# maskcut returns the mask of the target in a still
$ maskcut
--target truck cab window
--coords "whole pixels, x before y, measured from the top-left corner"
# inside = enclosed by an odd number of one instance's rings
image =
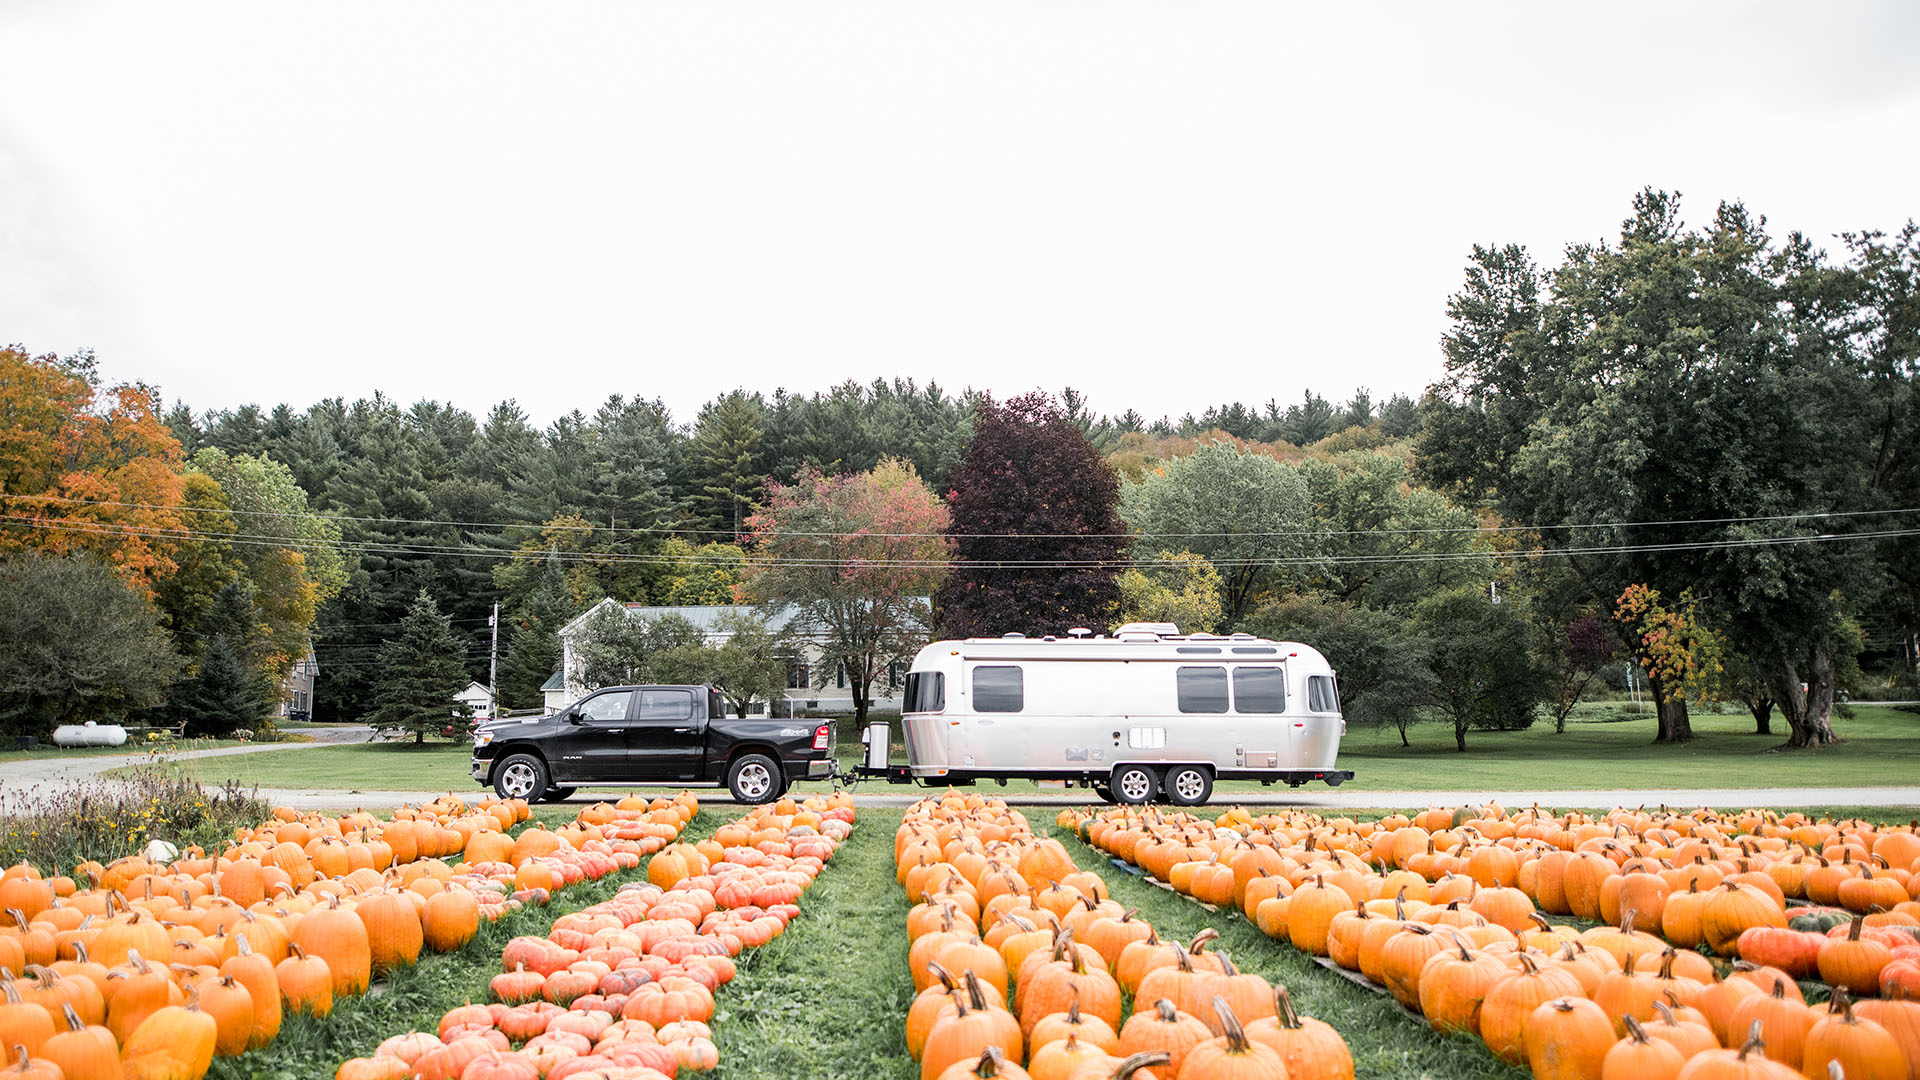
[[[640,709],[638,719],[658,721],[681,720],[691,719],[693,714],[693,699],[691,694],[683,690],[649,690],[640,691]]]
[[[1023,672],[1019,666],[981,666],[973,669],[972,678],[973,706],[975,712],[1013,713],[1022,711],[1024,704]]]
[[[1228,674],[1224,667],[1211,666],[1203,667],[1179,667],[1176,672],[1178,707],[1182,713],[1224,713],[1228,711]]]
[[[585,721],[597,723],[619,723],[627,721],[630,702],[633,695],[633,691],[621,691],[597,695],[586,700],[580,707],[580,714]]]
[[[1243,666],[1233,670],[1233,694],[1235,711],[1245,714],[1277,714],[1285,711],[1285,669],[1279,666]]]
[[[1308,707],[1311,712],[1336,713],[1340,710],[1334,680],[1331,676],[1310,676],[1308,680]]]

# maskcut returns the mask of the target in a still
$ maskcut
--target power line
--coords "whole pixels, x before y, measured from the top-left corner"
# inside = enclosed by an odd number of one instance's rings
[[[1410,552],[1364,555],[1322,555],[1226,558],[1208,561],[1217,568],[1400,564],[1490,559],[1503,561],[1543,557],[1737,549],[1920,536],[1920,528],[1877,530],[1857,533],[1738,538],[1646,544],[1610,544],[1501,551]],[[640,553],[599,553],[509,552],[475,546],[363,544],[346,544],[349,549],[368,553],[535,561],[552,559],[570,562],[733,566],[735,560],[690,558]],[[1039,559],[967,560],[969,568],[1012,570],[1157,568],[1185,565],[1178,559],[1123,557],[1111,559]],[[843,568],[853,565],[898,569],[946,569],[956,561],[915,558],[808,558],[784,557],[750,557],[746,564]],[[94,522],[52,521],[0,514],[0,520],[14,520],[27,527],[94,535],[183,538],[178,531]],[[259,541],[215,533],[210,539],[292,548],[303,546],[302,542]]]
[[[1198,539],[1252,537],[1310,537],[1473,534],[1644,528],[1835,520],[1920,513],[1920,507],[1847,511],[1806,511],[1784,514],[1639,521],[1619,521],[1536,525],[1522,524],[1340,530],[1299,529],[1210,532],[1037,533],[849,532],[782,530],[782,536],[830,538],[867,537],[889,539],[1137,539],[1141,538]],[[594,525],[579,527],[523,522],[483,522],[348,515],[312,510],[303,513],[282,511],[247,511],[53,496],[8,494],[2,498],[63,504],[298,519],[311,516],[329,520],[381,524],[400,524],[495,530],[545,530],[550,528],[613,534],[739,536],[734,530]],[[234,533],[294,543],[300,538],[277,538],[264,534]]]

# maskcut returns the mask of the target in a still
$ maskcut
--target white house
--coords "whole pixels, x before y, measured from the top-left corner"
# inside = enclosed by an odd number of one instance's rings
[[[471,681],[466,688],[454,696],[455,702],[466,704],[470,709],[471,715],[477,718],[491,718],[493,714],[493,695],[487,687],[475,681]]]
[[[557,631],[562,645],[562,668],[542,687],[545,707],[554,712],[583,696],[590,689],[578,680],[574,649],[578,634],[597,613],[609,609],[623,612],[627,617],[649,622],[671,614],[681,617],[700,629],[709,643],[722,643],[731,635],[717,627],[722,614],[743,610],[729,605],[651,606],[619,602],[608,597],[589,609]],[[835,663],[833,677],[823,686],[814,685],[825,659],[825,634],[811,630],[792,635],[801,650],[789,660],[788,688],[784,695],[794,708],[852,712],[852,693],[844,667]],[[899,696],[911,655],[904,656],[871,688],[872,706],[877,709],[899,709]],[[768,627],[776,633],[788,627],[799,611],[790,605],[767,617]],[[753,709],[764,716],[767,704],[756,702]]]
[[[282,682],[280,697],[273,715],[277,718],[305,721],[311,718],[314,690],[319,668],[310,638],[306,644],[302,658],[291,667]]]

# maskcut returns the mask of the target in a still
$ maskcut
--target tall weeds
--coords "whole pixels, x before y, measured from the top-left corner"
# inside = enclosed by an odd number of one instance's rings
[[[94,776],[48,785],[0,786],[0,866],[29,861],[46,874],[67,873],[77,864],[89,860],[105,862],[141,851],[151,840],[166,841],[183,850],[192,845],[212,847],[230,842],[236,828],[255,825],[269,817],[271,808],[257,796],[256,789],[232,781],[206,787],[174,765],[157,762],[132,767],[113,778]]]

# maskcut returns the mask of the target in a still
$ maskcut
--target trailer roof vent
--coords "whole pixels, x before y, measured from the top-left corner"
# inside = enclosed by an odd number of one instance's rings
[[[1074,627],[1069,629],[1068,636],[1077,639],[1091,636],[1091,630],[1083,627]]]
[[[1136,622],[1122,625],[1114,631],[1115,636],[1128,640],[1151,639],[1179,636],[1180,631],[1173,622]]]
[[[1002,639],[1023,639],[1027,636],[1022,633],[1016,632],[1007,632],[1002,635]]]

